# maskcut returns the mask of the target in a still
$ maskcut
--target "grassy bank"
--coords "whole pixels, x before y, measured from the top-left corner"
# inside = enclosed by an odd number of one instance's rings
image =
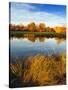
[[[16,60],[16,61],[15,63],[11,63],[10,66],[10,87],[20,87],[35,86],[39,86],[54,85],[59,85],[66,84],[66,59],[65,54],[62,54],[58,56],[53,56],[55,55],[51,56],[46,56],[38,54],[39,55],[33,56],[31,56],[27,57],[24,61],[23,58],[21,63],[20,60]]]
[[[10,31],[10,37],[20,37],[29,36],[30,35],[31,36],[32,35],[36,37],[54,37],[65,38],[66,36],[66,35],[62,33],[50,32],[30,32],[26,31],[28,32],[24,31]]]

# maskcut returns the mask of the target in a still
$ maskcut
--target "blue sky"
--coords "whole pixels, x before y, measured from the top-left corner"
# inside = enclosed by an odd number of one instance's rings
[[[60,25],[58,26],[66,25],[66,6],[62,5],[57,5],[43,4],[38,4],[26,3],[12,2],[11,3],[10,8],[11,14],[10,12],[11,16],[11,20],[10,23],[15,24],[22,24],[26,25],[31,22],[35,22],[36,24],[43,23],[44,23],[48,26],[55,26]]]

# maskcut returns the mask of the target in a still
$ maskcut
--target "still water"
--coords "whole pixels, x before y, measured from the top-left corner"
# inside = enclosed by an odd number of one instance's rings
[[[41,54],[46,55],[55,54],[56,55],[66,52],[66,40],[62,38],[61,39],[59,38],[44,38],[46,37],[41,38],[37,37],[38,38],[28,38],[26,37],[22,38],[18,38],[12,37],[14,38],[10,38],[10,56],[12,60],[16,60],[16,58],[20,58],[31,55]]]

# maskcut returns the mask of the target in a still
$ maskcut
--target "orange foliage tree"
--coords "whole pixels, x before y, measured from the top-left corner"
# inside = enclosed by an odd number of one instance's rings
[[[28,23],[27,29],[30,31],[35,31],[36,30],[36,26],[34,22],[33,22],[29,24]]]

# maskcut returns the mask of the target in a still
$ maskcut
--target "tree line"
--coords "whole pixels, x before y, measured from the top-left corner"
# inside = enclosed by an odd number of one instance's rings
[[[66,27],[62,26],[63,27],[59,26],[53,27],[48,27],[43,23],[39,23],[41,24],[37,25],[33,22],[30,23],[26,26],[22,25],[18,25],[10,24],[9,25],[10,30],[18,30],[25,31],[38,32],[51,32],[62,33],[66,33]]]

